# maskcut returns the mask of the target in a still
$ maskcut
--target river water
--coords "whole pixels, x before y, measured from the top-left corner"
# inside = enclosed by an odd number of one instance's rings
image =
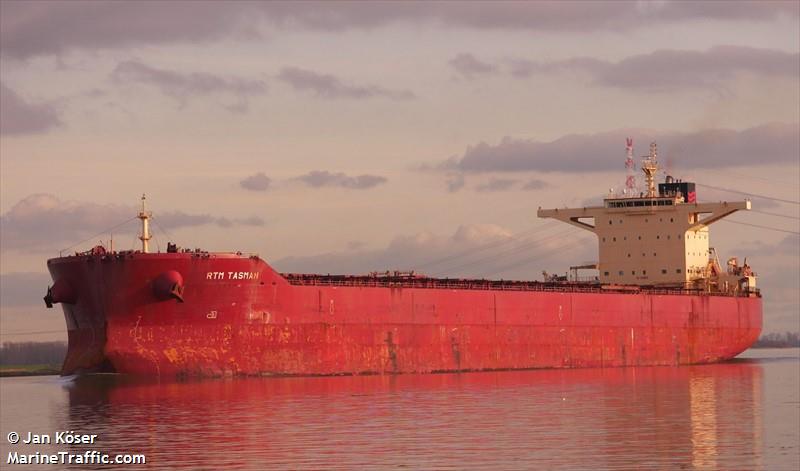
[[[190,382],[138,382],[112,375],[79,378],[29,377],[0,379],[0,435],[3,469],[61,469],[64,465],[8,465],[9,454],[85,453],[88,449],[110,454],[145,454],[148,469],[669,469],[800,469],[800,349],[770,349],[746,351],[739,359],[723,364],[680,367],[650,367],[385,376],[221,379]],[[66,430],[98,436],[94,444],[9,444],[8,433],[15,432],[25,438],[29,432],[54,438],[56,432]]]

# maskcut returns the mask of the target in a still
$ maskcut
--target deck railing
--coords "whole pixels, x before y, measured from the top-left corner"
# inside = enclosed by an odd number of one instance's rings
[[[380,276],[317,275],[285,273],[281,275],[292,285],[310,286],[404,288],[471,290],[526,291],[553,292],[601,293],[641,293],[655,295],[707,295],[741,297],[760,296],[758,289],[736,292],[708,292],[703,290],[678,287],[604,285],[594,282],[547,282],[500,280],[433,278],[416,276],[402,277]]]

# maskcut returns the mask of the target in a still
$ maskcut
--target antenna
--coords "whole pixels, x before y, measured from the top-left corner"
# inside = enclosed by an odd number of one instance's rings
[[[657,146],[655,142],[650,143],[650,151],[649,155],[643,158],[641,166],[643,173],[644,171],[647,185],[647,197],[655,197],[656,193],[655,178],[658,170],[657,153]]]
[[[633,138],[626,138],[626,158],[625,165],[627,172],[626,180],[625,185],[627,193],[633,194],[636,186],[635,171],[635,165],[633,157]]]
[[[144,193],[141,198],[141,210],[137,216],[142,222],[142,230],[141,234],[138,238],[142,241],[142,253],[148,253],[149,249],[149,241],[151,237],[149,230],[149,220],[151,213],[146,210],[146,197]]]

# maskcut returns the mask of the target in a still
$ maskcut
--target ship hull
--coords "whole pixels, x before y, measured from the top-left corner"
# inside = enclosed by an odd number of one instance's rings
[[[418,283],[350,282],[306,279],[293,282],[270,268],[262,259],[231,254],[179,254],[109,254],[59,258],[47,262],[54,281],[70,287],[73,300],[62,302],[69,333],[69,348],[61,373],[104,371],[141,375],[176,376],[380,374],[543,368],[609,367],[637,365],[673,365],[716,362],[734,358],[757,339],[763,326],[760,296],[728,296],[652,290],[625,291],[575,287],[495,285],[475,287],[442,280],[422,286]],[[165,297],[157,285],[166,273],[180,273],[182,296]]]

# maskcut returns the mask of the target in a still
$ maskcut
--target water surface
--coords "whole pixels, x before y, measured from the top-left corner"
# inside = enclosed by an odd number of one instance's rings
[[[4,470],[9,451],[28,453],[94,449],[107,453],[144,453],[149,469],[688,469],[800,469],[800,349],[749,350],[739,359],[724,364],[676,367],[651,367],[385,376],[223,379],[188,382],[143,382],[110,375],[75,379],[52,377],[0,378],[0,448]],[[94,445],[10,445],[6,439],[8,432],[51,434],[62,429],[100,436]]]

